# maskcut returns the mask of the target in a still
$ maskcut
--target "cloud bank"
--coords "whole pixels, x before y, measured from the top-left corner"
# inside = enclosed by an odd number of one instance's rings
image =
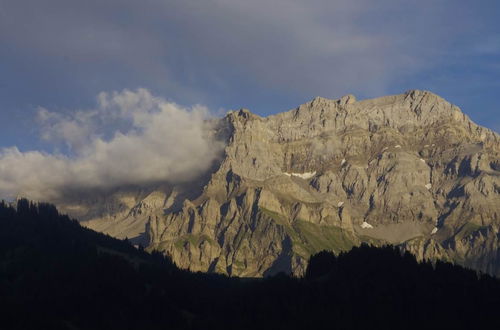
[[[399,1],[395,0],[313,0],[309,1],[281,0],[268,1],[220,0],[193,1],[179,0],[158,1],[113,0],[101,1],[45,0],[17,0],[0,5],[0,39],[15,56],[9,66],[29,68],[15,71],[40,73],[40,67],[33,69],[21,54],[36,58],[40,66],[46,67],[57,77],[56,84],[64,84],[81,93],[95,85],[101,90],[110,90],[109,86],[126,83],[160,89],[162,95],[173,95],[183,103],[204,102],[232,107],[235,101],[246,107],[256,98],[260,103],[278,97],[290,97],[298,94],[302,99],[315,96],[336,97],[349,93],[376,96],[385,94],[415,75],[433,71],[465,56],[464,50],[499,54],[495,45],[497,33],[485,24],[488,5],[444,0]],[[45,83],[37,88],[50,93]],[[410,86],[402,86],[399,91],[407,90]],[[13,55],[6,51],[4,58]]]
[[[0,197],[10,199],[21,195],[36,200],[52,200],[60,198],[69,190],[80,191],[95,189],[107,189],[129,185],[141,185],[163,182],[183,182],[194,178],[209,168],[223,147],[222,142],[215,140],[208,110],[202,106],[195,106],[188,109],[154,96],[147,89],[127,90],[120,92],[98,94],[96,109],[75,111],[70,114],[63,114],[40,108],[38,114],[42,138],[66,150],[62,152],[49,153],[37,151],[21,152],[15,147],[3,149],[0,153]]]

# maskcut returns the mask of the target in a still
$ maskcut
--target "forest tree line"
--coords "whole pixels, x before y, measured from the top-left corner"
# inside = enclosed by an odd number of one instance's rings
[[[418,263],[414,257],[391,246],[377,248],[364,245],[338,255],[325,251],[311,257],[306,274],[303,278],[295,278],[283,273],[263,279],[238,279],[215,274],[194,273],[179,269],[166,257],[159,253],[149,253],[134,247],[126,240],[121,240],[81,227],[77,221],[59,213],[52,204],[36,204],[21,198],[15,206],[0,202],[0,327],[4,329],[273,329],[409,329],[435,328],[474,329],[499,328],[500,320],[497,315],[500,305],[500,283],[496,278],[444,262]]]

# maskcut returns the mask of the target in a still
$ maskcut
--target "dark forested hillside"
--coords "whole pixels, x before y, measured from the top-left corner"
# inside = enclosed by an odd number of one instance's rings
[[[500,321],[496,314],[500,307],[500,282],[491,277],[445,263],[417,263],[414,257],[391,247],[377,248],[362,246],[337,256],[329,252],[322,252],[312,257],[305,278],[299,279],[282,274],[264,279],[241,279],[179,270],[166,258],[159,254],[149,254],[132,246],[128,243],[81,227],[77,222],[59,214],[53,206],[20,200],[16,208],[0,203],[0,328],[5,329],[332,329],[411,329],[434,328],[475,329],[498,328]]]

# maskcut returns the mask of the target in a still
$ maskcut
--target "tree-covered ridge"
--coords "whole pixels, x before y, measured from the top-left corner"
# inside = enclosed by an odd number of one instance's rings
[[[322,252],[312,257],[305,278],[293,278],[283,274],[264,279],[240,279],[178,270],[168,259],[157,253],[149,254],[132,246],[128,243],[81,227],[77,222],[59,214],[53,206],[20,200],[15,208],[0,202],[0,321],[3,329],[367,329],[413,329],[432,328],[481,329],[498,327],[500,321],[496,314],[500,304],[500,283],[497,279],[445,263],[417,263],[414,257],[391,247],[373,248],[364,245],[337,256],[329,252]]]

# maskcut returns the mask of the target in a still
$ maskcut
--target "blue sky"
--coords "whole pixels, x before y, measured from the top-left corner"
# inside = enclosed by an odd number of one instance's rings
[[[16,146],[21,150],[53,150],[54,144],[42,139],[37,113],[41,107],[63,115],[96,108],[98,93],[146,88],[154,95],[187,107],[200,103],[216,114],[229,109],[245,107],[262,116],[290,109],[317,96],[336,98],[352,92],[360,99],[400,93],[410,89],[431,90],[459,106],[477,123],[500,132],[500,44],[499,1],[418,0],[299,1],[177,0],[85,0],[0,0],[0,148]]]

